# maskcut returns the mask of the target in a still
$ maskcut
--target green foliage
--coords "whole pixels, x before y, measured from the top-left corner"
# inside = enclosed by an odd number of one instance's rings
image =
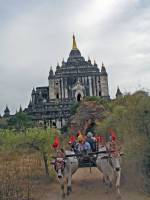
[[[25,113],[23,112],[19,112],[17,113],[9,119],[8,120],[8,126],[12,128],[15,128],[17,130],[23,130],[28,127],[32,127],[33,124],[32,123],[31,118]]]
[[[93,96],[89,96],[85,97],[85,100],[88,101],[94,101],[98,102],[103,99],[99,98],[101,97]]]
[[[79,106],[80,105],[79,102],[74,102],[71,107],[71,114],[74,115],[76,113]]]
[[[60,136],[59,132],[57,130],[53,129],[46,129],[48,130],[43,129],[31,128],[33,129],[28,129],[24,132],[19,132],[15,130],[14,131],[10,130],[0,130],[0,151],[9,153],[12,152],[25,153],[34,152],[38,151],[41,155],[43,159],[44,162],[46,175],[49,175],[48,165],[49,159],[49,154],[51,154],[53,150],[52,149],[50,142],[52,142],[50,140],[51,136],[55,136],[56,135]]]
[[[146,188],[146,190],[149,194],[150,192],[150,138],[149,140],[149,144],[145,152],[143,162],[143,167],[144,167],[143,171],[145,175],[147,178],[145,182]]]
[[[118,133],[122,134],[122,136],[128,132],[131,134],[139,134],[144,135],[148,137],[150,134],[150,97],[145,95],[141,95],[138,93],[139,94],[130,95],[120,98],[110,102],[108,106],[109,109],[107,110],[105,119],[102,123],[105,128],[107,129],[111,127],[117,129]]]
[[[99,105],[103,105],[105,108],[106,109],[110,108],[109,107],[109,101],[101,97],[95,96],[87,96],[89,97],[85,97],[85,101],[93,101],[97,103]]]
[[[105,119],[99,123],[97,123],[96,132],[107,137],[110,127],[117,132],[118,140],[123,144],[126,156],[126,159],[128,159],[128,163],[124,166],[126,167],[126,171],[130,171],[130,167],[128,165],[129,161],[135,169],[135,170],[140,169],[141,174],[144,166],[144,174],[147,180],[146,184],[150,187],[150,148],[147,147],[150,146],[150,96],[147,95],[147,93],[139,91],[131,95],[127,95],[114,100],[108,103],[107,109],[105,113]],[[144,164],[143,162],[144,159]]]
[[[42,150],[42,147],[44,150],[44,144],[48,143],[48,137],[49,133],[41,129],[28,129],[24,132],[19,132],[15,130],[11,130],[5,129],[7,130],[1,130],[0,133],[0,138],[1,150],[16,151],[21,149],[22,150],[27,148],[25,147],[29,147],[27,149],[33,148],[34,149],[38,148],[38,149]]]
[[[0,128],[2,129],[6,129],[8,126],[7,119],[5,118],[0,118]]]

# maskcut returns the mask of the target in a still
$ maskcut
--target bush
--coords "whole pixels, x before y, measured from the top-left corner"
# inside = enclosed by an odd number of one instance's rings
[[[101,122],[97,124],[96,132],[101,134],[107,136],[109,128],[113,129],[117,132],[118,140],[123,143],[124,149],[126,156],[127,161],[124,164],[125,169],[126,173],[126,177],[130,177],[133,176],[133,171],[130,167],[130,164],[132,164],[132,168],[137,171],[138,175],[133,177],[131,185],[134,185],[133,182],[140,185],[136,186],[141,188],[144,182],[143,175],[148,178],[145,178],[146,182],[146,185],[150,186],[150,148],[146,148],[150,145],[148,143],[150,136],[150,97],[144,93],[138,92],[133,95],[128,95],[118,99],[116,99],[108,103],[108,108],[106,113],[105,111],[105,119]],[[144,159],[144,163],[143,162]],[[143,165],[144,164],[144,168]]]
[[[89,97],[85,97],[85,101],[91,101],[95,102],[99,105],[103,105],[105,109],[109,109],[109,101],[101,97],[95,96],[87,96]]]
[[[79,106],[80,105],[79,102],[74,102],[71,107],[71,115],[74,115],[76,113]]]
[[[20,130],[25,130],[25,129],[33,126],[33,123],[30,117],[30,115],[29,117],[26,113],[22,112],[19,112],[17,113],[13,116],[8,119],[7,122],[8,122],[8,126],[9,128],[13,128],[19,131]]]
[[[52,152],[51,144],[49,143],[52,143],[55,135],[58,135],[60,138],[60,135],[58,131],[54,129],[46,129],[48,130],[43,129],[31,128],[33,129],[28,129],[24,132],[20,132],[9,130],[0,130],[0,151],[5,152],[3,153],[9,152],[7,153],[14,152],[20,153],[33,152],[39,152],[44,163],[45,169],[45,173],[48,177],[49,175],[48,163],[49,161],[49,156]]]

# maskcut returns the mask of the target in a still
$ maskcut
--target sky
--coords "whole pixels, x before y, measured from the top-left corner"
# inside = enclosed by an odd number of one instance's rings
[[[100,69],[103,61],[108,73],[110,98],[114,98],[118,85],[123,93],[132,92],[141,89],[150,90],[150,0],[0,0],[0,114],[2,115],[7,103],[11,113],[15,113],[21,105],[23,109],[28,106],[31,96],[32,87],[44,86],[48,86],[48,74],[51,65],[54,71],[58,62],[61,64],[63,58],[67,61],[72,45],[72,35],[75,34],[77,45],[82,55],[87,60],[89,55],[93,63],[95,59]]]

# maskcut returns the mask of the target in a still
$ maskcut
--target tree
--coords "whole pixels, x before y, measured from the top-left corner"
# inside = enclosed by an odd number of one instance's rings
[[[31,119],[26,113],[22,112],[19,112],[15,114],[15,115],[8,119],[8,126],[16,129],[17,130],[23,130],[28,127],[31,127],[33,124]]]
[[[74,102],[71,106],[71,114],[74,115],[76,113],[79,106],[80,105],[79,102]]]
[[[116,131],[117,135],[117,142],[123,144],[123,148],[126,156],[126,161],[124,161],[124,166],[122,166],[126,168],[126,177],[130,177],[132,170],[129,168],[132,163],[132,169],[139,170],[139,176],[133,178],[134,183],[140,184],[136,186],[140,188],[142,184],[147,186],[147,188],[150,188],[150,147],[149,149],[150,143],[150,97],[147,93],[139,91],[132,95],[128,94],[123,97],[116,99],[110,102],[107,110],[105,113],[105,118],[98,124],[97,128],[97,132],[106,136],[107,136],[109,128],[111,128]],[[144,182],[142,182],[143,172],[144,172]]]
[[[45,171],[46,176],[49,176],[49,168],[48,166],[49,156],[53,151],[52,146],[51,148],[51,143],[53,143],[53,139],[51,142],[50,140],[52,139],[51,136],[59,136],[59,134],[56,129],[50,129],[44,130],[46,129],[29,128],[31,129],[26,129],[26,131],[21,134],[18,132],[6,129],[7,130],[0,130],[0,151],[9,152],[7,153],[17,152],[22,153],[20,152],[25,152],[30,153],[32,149],[32,151],[38,151],[41,155],[42,159],[44,163]]]

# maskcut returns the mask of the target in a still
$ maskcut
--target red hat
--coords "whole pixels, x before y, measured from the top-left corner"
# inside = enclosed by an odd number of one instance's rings
[[[115,130],[114,132],[111,128],[110,130],[111,138],[112,141],[116,141],[117,136],[116,135]]]
[[[56,148],[60,146],[60,142],[58,137],[56,135],[53,145],[52,143],[53,148]]]
[[[98,136],[96,136],[97,141],[99,142],[103,142],[104,141],[104,137],[100,135]]]
[[[81,133],[79,130],[77,133],[77,137],[82,134]]]
[[[76,141],[76,137],[73,135],[71,135],[68,143],[71,144],[72,144]]]

